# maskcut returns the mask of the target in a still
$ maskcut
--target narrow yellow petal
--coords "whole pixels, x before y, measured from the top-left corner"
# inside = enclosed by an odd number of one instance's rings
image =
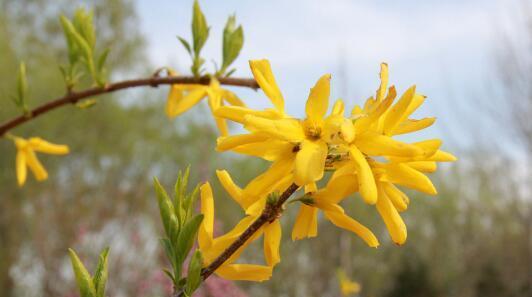
[[[437,166],[436,162],[432,161],[413,161],[415,162],[410,162],[404,163],[408,166],[417,170],[421,172],[427,173],[431,173],[436,171],[437,170]]]
[[[230,264],[221,266],[214,272],[219,276],[225,279],[232,280],[250,281],[261,282],[270,279],[272,274],[272,267],[268,266],[257,265],[247,264]]]
[[[398,164],[390,163],[385,168],[385,174],[381,178],[382,181],[385,181],[400,185],[423,192],[430,195],[436,195],[437,192],[434,186],[428,177],[422,173],[404,164]]]
[[[204,252],[212,247],[213,241],[214,215],[214,203],[212,190],[210,184],[207,182],[200,187],[201,205],[201,213],[205,216],[199,228],[198,233],[198,242],[200,249]]]
[[[50,154],[61,155],[68,154],[69,150],[68,146],[64,145],[59,145],[48,142],[40,138],[36,137],[33,137],[29,139],[29,144],[32,149],[33,150],[39,152]]]
[[[268,60],[262,59],[264,60],[253,60],[249,61],[250,67],[254,77],[257,82],[261,88],[271,101],[275,107],[280,113],[284,114],[284,99],[272,73],[271,66]]]
[[[340,99],[338,99],[334,104],[331,114],[331,115],[342,116],[344,115],[345,106],[344,102]]]
[[[26,156],[26,162],[28,166],[33,173],[35,177],[38,181],[42,181],[47,179],[48,178],[48,174],[41,163],[37,158],[35,154],[32,150],[28,150],[25,152]]]
[[[381,184],[382,189],[387,196],[398,211],[401,212],[406,210],[408,206],[409,202],[409,198],[401,191],[391,183],[389,183],[385,182]]]
[[[357,147],[363,152],[368,155],[375,156],[390,156],[411,157],[422,154],[423,150],[413,145],[392,139],[391,137],[371,132],[366,132],[356,137],[354,142]]]
[[[421,130],[426,128],[432,125],[436,120],[436,118],[432,117],[427,117],[429,118],[418,119],[420,120],[412,119],[408,119],[399,124],[394,130],[393,135],[396,135],[405,134]]]
[[[214,111],[214,115],[220,117],[228,119],[232,121],[244,124],[245,116],[248,115],[253,115],[259,117],[270,119],[278,119],[282,118],[282,115],[274,109],[258,110],[254,110],[246,107],[238,106],[221,106]]]
[[[18,151],[16,155],[16,171],[17,181],[19,186],[23,186],[26,180],[27,176],[26,158],[26,154],[22,151]]]
[[[245,128],[251,131],[262,132],[266,133],[271,136],[275,138],[287,141],[294,142],[299,142],[306,137],[305,136],[301,123],[297,120],[293,119],[281,119],[275,120],[267,119],[251,115],[247,115],[244,120],[245,124]]]
[[[321,179],[324,173],[325,162],[327,155],[328,148],[326,143],[320,140],[316,141],[304,140],[300,146],[300,151],[297,152],[294,171],[295,175],[295,183],[300,186],[303,186]]]
[[[205,86],[197,87],[191,90],[186,94],[182,94],[181,91],[175,90],[173,85],[169,94],[167,102],[166,111],[168,117],[174,117],[179,115],[186,111],[198,103],[202,99],[207,95]]]
[[[385,95],[388,83],[388,67],[387,63],[381,63],[380,79],[381,81],[380,85],[377,91],[376,98],[378,102],[382,101],[385,97]]]
[[[330,92],[330,83],[331,75],[327,74],[322,76],[311,90],[306,104],[306,112],[307,118],[314,122],[321,122],[326,114],[328,108]]]
[[[387,228],[392,239],[396,244],[401,245],[406,241],[407,235],[407,230],[405,225],[397,210],[390,201],[382,189],[379,189],[379,196],[376,207],[384,222]]]
[[[264,252],[266,263],[270,266],[274,266],[280,262],[280,255],[279,250],[282,234],[281,224],[280,224],[279,220],[275,220],[271,223],[267,224],[264,228]]]
[[[331,177],[324,190],[322,190],[315,194],[316,199],[322,201],[326,201],[330,203],[338,203],[348,196],[354,193],[358,190],[358,184],[357,177],[353,172],[352,174],[338,175],[340,176],[334,175]]]
[[[371,169],[367,161],[364,156],[355,146],[350,146],[350,154],[353,160],[357,170],[358,181],[359,185],[359,190],[361,195],[367,204],[375,204],[377,200],[377,189],[374,177]]]
[[[453,155],[447,152],[439,150],[437,150],[434,154],[427,159],[428,161],[445,162],[453,162],[457,160],[457,158]]]
[[[244,107],[246,106],[245,103],[232,92],[227,90],[222,90],[222,98],[223,98],[231,105],[235,106]]]
[[[379,244],[378,240],[374,234],[367,228],[361,224],[357,221],[343,213],[325,211],[324,213],[328,220],[338,227],[345,229],[354,233],[364,240],[368,246],[373,247],[377,247]]]
[[[253,133],[249,134],[234,135],[225,137],[219,137],[217,140],[217,145],[216,150],[221,152],[233,149],[236,147],[252,143],[262,142],[266,141],[269,137],[266,133]]]
[[[216,174],[220,182],[227,193],[244,209],[243,202],[242,203],[243,197],[243,190],[234,183],[231,177],[227,171],[225,170],[216,170]]]
[[[307,205],[301,205],[301,206],[292,230],[292,241],[299,240],[305,238],[317,237],[317,213],[318,209],[314,207]]]
[[[270,138],[265,141],[261,142],[251,143],[242,145],[234,148],[233,151],[237,153],[253,156],[259,157],[269,161],[274,161],[286,155],[295,155],[293,152],[295,145],[291,143],[285,141],[273,139]]]
[[[217,117],[214,117],[216,125],[217,126],[221,136],[225,136],[229,135],[229,132],[227,123],[225,119]]]
[[[397,125],[402,122],[405,118],[406,113],[408,108],[414,97],[415,93],[415,85],[406,91],[395,105],[391,107],[391,109],[386,113],[386,117],[384,121],[383,132],[387,135],[392,135],[393,131]]]

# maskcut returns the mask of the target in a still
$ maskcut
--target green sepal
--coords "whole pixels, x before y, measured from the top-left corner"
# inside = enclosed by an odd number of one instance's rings
[[[71,249],[69,249],[69,253],[74,273],[75,273],[76,282],[80,291],[81,297],[98,297],[96,294],[96,290],[93,283],[92,279],[89,273],[74,251]]]
[[[191,57],[193,53],[192,54],[192,49],[190,45],[187,40],[186,40],[183,38],[179,36],[177,36],[177,37],[180,42],[184,47]]]

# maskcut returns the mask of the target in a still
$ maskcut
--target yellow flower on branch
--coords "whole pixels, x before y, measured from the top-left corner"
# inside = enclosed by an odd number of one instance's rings
[[[11,137],[13,140],[17,149],[16,162],[17,181],[19,186],[24,185],[27,177],[27,167],[31,170],[37,180],[42,181],[48,179],[48,174],[47,172],[41,163],[37,158],[35,152],[39,152],[57,155],[63,155],[69,152],[68,146],[64,145],[59,145],[48,142],[38,137],[34,137],[27,139],[28,140],[18,137]]]
[[[171,86],[167,99],[167,102],[165,110],[167,116],[171,118],[175,117],[187,111],[203,99],[208,97],[208,104],[211,112],[226,104],[244,107],[245,105],[234,93],[221,87],[220,84],[216,78],[212,78],[209,86],[197,84],[176,84]],[[222,136],[228,135],[228,129],[226,121],[218,116],[214,116],[216,124]],[[170,75],[174,75],[174,73],[170,71]]]

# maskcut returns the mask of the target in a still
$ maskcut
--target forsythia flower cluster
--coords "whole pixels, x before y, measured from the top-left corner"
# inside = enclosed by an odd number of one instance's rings
[[[425,174],[436,171],[437,162],[456,161],[454,156],[439,149],[442,143],[438,138],[411,143],[396,140],[394,136],[414,132],[428,127],[434,123],[435,118],[413,119],[409,118],[425,100],[425,96],[416,92],[415,86],[411,87],[398,98],[395,86],[388,86],[388,66],[384,62],[381,66],[380,84],[374,97],[369,98],[362,107],[357,105],[346,115],[345,105],[340,99],[335,102],[329,114],[330,75],[323,75],[311,90],[306,103],[304,120],[286,114],[284,98],[276,82],[269,61],[265,60],[250,61],[251,71],[260,88],[271,101],[273,108],[254,110],[247,107],[230,91],[221,88],[214,78],[209,86],[191,85],[176,85],[171,88],[166,109],[167,116],[175,116],[187,110],[203,98],[208,97],[210,107],[221,133],[216,149],[221,152],[229,151],[261,158],[271,162],[270,167],[242,188],[235,184],[227,171],[217,171],[218,178],[225,189],[247,214],[233,229],[224,235],[214,238],[213,234],[214,214],[213,194],[208,182],[201,187],[201,210],[205,217],[199,231],[199,244],[206,266],[225,250],[261,213],[270,194],[283,191],[293,183],[305,190],[305,196],[300,199],[302,204],[292,230],[292,240],[317,236],[318,212],[323,212],[324,217],[336,226],[354,232],[371,247],[377,247],[379,243],[375,235],[366,227],[346,214],[340,203],[351,194],[358,192],[367,204],[374,205],[382,218],[393,241],[400,246],[407,239],[407,229],[399,213],[407,209],[409,198],[398,186],[420,191],[432,195],[436,195],[436,189]],[[221,276],[230,279],[261,281],[270,278],[273,267],[280,261],[279,246],[281,239],[281,226],[277,218],[267,224],[247,242],[215,272]],[[264,235],[264,254],[266,265],[234,264],[245,247]],[[225,119],[241,124],[248,133],[229,136]],[[317,184],[324,178],[326,171],[332,171],[331,175],[324,187],[319,188]]]

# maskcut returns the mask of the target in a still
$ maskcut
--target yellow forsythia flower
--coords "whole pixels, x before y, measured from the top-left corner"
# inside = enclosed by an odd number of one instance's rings
[[[372,233],[356,221],[345,215],[338,203],[353,193],[359,192],[366,203],[375,205],[385,224],[395,244],[403,244],[407,237],[406,227],[399,213],[407,209],[409,199],[398,186],[409,188],[433,195],[437,193],[431,181],[425,174],[436,171],[436,162],[448,162],[457,160],[454,156],[439,149],[442,141],[434,139],[411,143],[396,140],[393,136],[414,132],[434,124],[435,118],[414,119],[409,118],[425,100],[425,96],[416,92],[414,85],[396,100],[397,93],[394,86],[388,87],[388,67],[386,63],[381,64],[381,82],[375,96],[368,99],[363,107],[355,106],[349,117],[344,116],[345,106],[341,100],[336,101],[330,113],[326,116],[329,103],[330,75],[322,76],[311,91],[306,104],[306,119],[295,119],[285,114],[284,99],[275,80],[268,60],[250,61],[251,70],[258,84],[273,104],[274,108],[257,111],[245,107],[231,106],[220,107],[215,111],[215,115],[243,124],[249,133],[218,138],[217,150],[234,152],[259,157],[272,162],[269,168],[242,190],[242,207],[248,211],[264,204],[264,192],[277,182],[284,179],[288,184],[293,182],[308,189],[292,233],[293,239],[317,236],[317,211],[322,210],[326,218],[339,227],[351,230],[362,238],[371,246],[377,246],[378,242]],[[324,189],[316,190],[314,184],[323,177],[325,169],[335,172]]]
[[[346,273],[342,270],[338,270],[337,273],[338,278],[340,286],[341,294],[345,297],[349,296],[353,294],[358,294],[361,290],[361,285],[358,283],[354,281],[349,280],[347,277]]]
[[[224,105],[225,102],[231,105],[244,107],[245,105],[234,93],[220,87],[220,83],[214,78],[212,78],[209,86],[196,84],[176,84],[171,86],[167,99],[167,102],[165,110],[166,114],[170,119],[177,116],[188,110],[206,97],[208,98],[208,104],[212,112]],[[227,135],[228,131],[227,122],[223,119],[215,116],[215,121],[221,135]],[[175,74],[170,71],[171,76]]]
[[[69,152],[68,146],[64,145],[59,145],[50,143],[38,137],[33,137],[27,140],[19,137],[13,137],[14,142],[17,149],[16,162],[17,179],[19,186],[24,185],[27,177],[27,168],[28,166],[38,181],[42,181],[48,178],[48,174],[47,172],[41,163],[37,158],[35,152],[39,152],[57,155],[63,155]]]

